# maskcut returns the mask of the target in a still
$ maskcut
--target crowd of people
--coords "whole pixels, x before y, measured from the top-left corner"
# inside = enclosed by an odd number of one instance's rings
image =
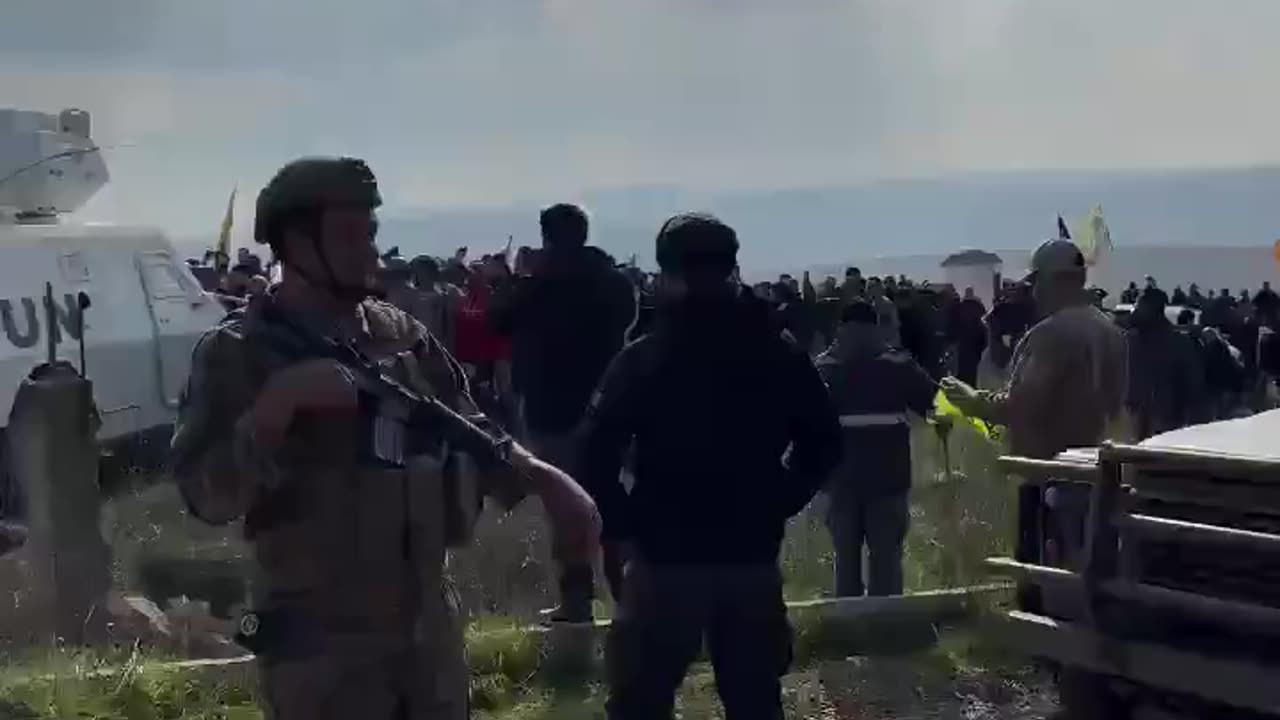
[[[590,399],[612,359],[626,346],[652,332],[660,275],[618,261],[588,242],[588,216],[574,205],[555,205],[544,212],[542,248],[522,247],[471,258],[462,247],[451,258],[382,256],[379,270],[383,298],[421,323],[462,366],[480,410],[522,438],[540,457],[567,469],[577,462],[577,438]],[[834,395],[888,394],[868,402],[892,407],[890,426],[909,408],[916,415],[927,415],[939,381],[950,375],[973,387],[999,387],[1005,380],[1018,343],[1040,318],[1027,283],[1004,280],[991,309],[969,288],[915,281],[904,276],[866,277],[857,267],[814,284],[808,272],[746,287],[771,326],[810,353]],[[1124,290],[1122,307],[1107,313],[1127,337],[1129,434],[1137,440],[1194,423],[1231,417],[1268,407],[1267,336],[1280,325],[1280,298],[1267,284],[1252,294],[1202,294],[1196,284],[1169,295],[1152,276]],[[880,436],[849,453],[895,491],[873,501],[845,500],[833,492],[829,521],[838,548],[867,545],[874,581],[862,582],[861,551],[840,552],[839,595],[899,593],[910,445],[901,433],[890,443]],[[230,309],[267,290],[271,269],[245,248],[223,275],[205,276]],[[550,611],[553,620],[582,621],[590,618],[595,583],[589,568],[566,568],[560,582],[562,605]],[[864,382],[851,387],[838,372],[835,351],[841,336],[873,365],[858,372]],[[605,567],[616,595],[623,560],[607,545]],[[896,512],[867,511],[874,504],[898,504]],[[1100,309],[1106,293],[1091,288],[1091,296]]]
[[[575,462],[575,433],[609,361],[625,346],[652,331],[660,276],[615,259],[588,243],[588,217],[579,207],[558,204],[542,214],[543,245],[469,257],[465,247],[446,259],[422,255],[405,260],[395,249],[379,261],[382,297],[420,322],[464,368],[475,400],[487,415],[516,432],[543,458],[565,468]],[[748,289],[765,311],[769,324],[814,358],[832,388],[845,384],[830,372],[832,347],[849,328],[871,325],[877,344],[860,337],[855,347],[899,351],[887,371],[889,388],[905,387],[915,414],[926,414],[933,395],[923,391],[917,377],[935,383],[950,375],[971,386],[997,387],[1003,382],[1019,341],[1039,319],[1028,285],[1004,279],[992,308],[987,308],[972,288],[918,282],[904,276],[867,277],[854,266],[840,279],[830,276],[815,284],[808,273],[755,284]],[[1280,299],[1266,282],[1259,291],[1202,295],[1197,285],[1167,293],[1149,276],[1141,289],[1133,282],[1120,299],[1125,306],[1109,315],[1126,334],[1130,370],[1126,401],[1133,436],[1139,439],[1197,422],[1226,418],[1266,407],[1265,337],[1280,324]],[[205,276],[230,309],[267,290],[271,270],[253,253],[243,248],[225,274]],[[892,568],[900,563],[901,532],[878,532],[878,519],[906,516],[902,513],[872,513],[857,527],[872,552],[875,575],[890,581],[868,583],[873,594],[891,594],[901,588]],[[564,620],[588,620],[594,589],[589,569],[569,568],[561,581],[563,604],[552,616]],[[836,583],[842,594],[862,594],[865,588],[857,564]],[[836,502],[830,521],[833,534],[847,534],[847,518],[863,514]],[[615,587],[620,573],[619,560],[610,553],[606,566]],[[909,464],[884,475],[910,479]],[[865,447],[854,454],[864,463],[876,453]],[[898,442],[896,465],[910,460]],[[875,379],[887,372],[884,368],[860,375]],[[903,359],[920,372],[902,374]],[[1100,308],[1106,293],[1090,290]]]
[[[1102,310],[1103,293],[1087,288],[1084,255],[1067,240],[1048,241],[1036,251],[1028,277],[1003,284],[991,309],[971,289],[862,275],[857,268],[814,285],[808,274],[747,287],[738,277],[735,230],[709,214],[677,214],[660,227],[655,243],[657,274],[617,261],[589,243],[589,217],[576,205],[553,205],[541,213],[542,246],[469,258],[466,248],[447,259],[375,251],[377,183],[360,160],[301,160],[282,169],[258,199],[257,237],[285,267],[280,283],[248,252],[215,283],[234,312],[198,344],[173,443],[173,472],[194,515],[215,523],[244,516],[263,582],[255,586],[255,652],[264,659],[265,686],[277,717],[340,717],[375,706],[409,717],[464,717],[466,690],[459,643],[440,573],[445,546],[464,540],[468,501],[447,461],[423,469],[406,456],[439,450],[438,438],[410,438],[395,400],[367,394],[349,371],[324,358],[281,357],[279,336],[314,327],[374,358],[406,385],[463,411],[487,414],[511,470],[489,464],[478,488],[508,508],[534,492],[548,513],[559,576],[560,605],[548,612],[551,621],[591,620],[598,536],[608,590],[623,609],[610,634],[610,718],[667,718],[684,673],[706,640],[728,718],[780,718],[780,682],[792,655],[778,556],[786,522],[826,490],[839,596],[901,594],[902,551],[909,524],[910,418],[931,415],[939,390],[963,413],[1006,426],[1011,453],[1043,458],[1100,442],[1127,407],[1137,437],[1263,405],[1256,391],[1274,374],[1269,339],[1277,313],[1268,287],[1246,303],[1217,298],[1170,321],[1168,297],[1150,280],[1128,313]],[[375,671],[344,649],[357,636],[373,643],[394,673]],[[1035,517],[1042,489],[1023,487],[1021,511]],[[1039,540],[1019,537],[1019,558],[1039,560]],[[408,482],[419,472],[437,473],[440,483]]]
[[[1121,299],[1129,308],[1110,314],[1129,337],[1132,377],[1128,399],[1138,438],[1196,422],[1226,418],[1265,406],[1264,337],[1280,325],[1280,299],[1266,282],[1258,291],[1202,295],[1197,286],[1167,294],[1152,277],[1140,291],[1134,283]],[[842,312],[857,299],[872,305],[884,342],[907,353],[936,380],[950,374],[968,383],[989,385],[1000,383],[1019,340],[1038,319],[1027,286],[1006,280],[991,309],[971,289],[917,282],[905,277],[864,277],[858,268],[849,268],[842,281],[830,276],[815,285],[807,272],[800,279],[787,275],[752,286],[753,293],[771,307],[772,321],[815,357],[836,339]],[[504,419],[515,420],[516,398],[546,390],[555,398],[564,395],[559,382],[546,380],[552,368],[529,369],[529,362],[514,363],[505,312],[528,304],[523,300],[508,302],[521,277],[557,278],[544,283],[561,287],[562,301],[548,300],[555,315],[590,335],[598,325],[611,337],[622,320],[600,323],[575,319],[586,312],[626,306],[615,299],[602,308],[579,299],[595,296],[591,287],[569,283],[559,272],[559,255],[553,255],[549,271],[538,272],[545,251],[522,247],[512,268],[503,254],[488,255],[467,266],[460,256],[446,262],[421,256],[408,263],[394,258],[387,266],[388,299],[416,317],[440,337],[462,363],[476,370],[479,389],[491,394]],[[656,275],[615,263],[602,252],[591,247],[585,252],[599,277],[619,276],[629,281],[638,309],[634,322],[626,322],[626,342],[646,335],[652,322]],[[555,339],[549,329],[527,332],[522,345],[537,344],[531,337],[546,337],[566,357],[555,368],[600,352],[579,350],[580,339]],[[516,366],[527,381],[518,389],[510,372]],[[574,377],[594,377],[594,373],[567,372]],[[568,397],[583,397],[586,391],[579,389]],[[1094,291],[1100,305],[1106,294]]]
[[[591,334],[598,325],[611,338],[622,324],[624,344],[645,335],[652,324],[656,275],[631,263],[621,264],[599,249],[587,245],[568,261],[563,251],[526,247],[469,259],[465,247],[449,258],[384,256],[381,273],[385,298],[423,323],[465,367],[486,410],[509,425],[527,419],[519,409],[529,394],[548,396],[533,399],[534,426],[542,425],[545,404],[567,404],[570,417],[579,412],[590,389],[562,387],[580,377],[587,387],[619,346]],[[1141,288],[1135,281],[1121,294],[1122,311],[1112,315],[1130,337],[1131,365],[1144,371],[1133,374],[1128,400],[1140,438],[1195,422],[1226,418],[1264,406],[1266,383],[1261,363],[1269,345],[1265,337],[1280,326],[1280,298],[1265,281],[1258,291],[1202,293],[1197,284],[1167,292],[1149,275]],[[859,298],[873,305],[884,341],[908,353],[935,378],[951,375],[978,386],[980,367],[993,371],[983,384],[1000,381],[1018,341],[1037,319],[1027,287],[1006,279],[991,309],[971,289],[914,281],[904,276],[866,277],[854,266],[840,280],[830,275],[815,285],[807,272],[799,279],[789,274],[750,286],[756,296],[772,307],[772,321],[815,357],[836,338],[842,310]],[[211,263],[191,263],[200,280],[230,309],[267,290],[272,268],[246,248],[241,248],[235,261],[218,274]],[[541,306],[548,315],[514,342],[512,335],[526,306]],[[523,279],[535,278],[537,300],[515,294]],[[580,300],[598,297],[595,282],[612,286],[603,305]],[[585,312],[617,313],[600,323],[577,319]],[[553,417],[546,432],[557,435],[567,427]],[[542,346],[553,346],[557,362],[547,362]],[[524,361],[514,363],[514,345],[522,346]],[[586,373],[574,366],[581,362],[592,366]],[[633,301],[622,301],[624,284]],[[1100,303],[1106,293],[1094,290]]]

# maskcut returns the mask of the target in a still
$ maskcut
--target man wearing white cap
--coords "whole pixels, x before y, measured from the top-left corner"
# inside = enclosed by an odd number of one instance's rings
[[[940,385],[950,401],[966,414],[1006,426],[1011,455],[1049,460],[1068,448],[1095,447],[1101,443],[1122,413],[1128,385],[1128,356],[1125,336],[1093,302],[1085,287],[1086,272],[1082,254],[1071,241],[1054,239],[1043,243],[1034,253],[1026,282],[1030,284],[1038,315],[1041,319],[1020,341],[1014,351],[1009,379],[1004,389],[998,392],[977,391],[955,378],[945,378]],[[1019,533],[1015,555],[1023,562],[1040,563],[1044,533],[1040,528],[1044,489],[1038,484],[1026,484],[1019,490]]]
[[[1071,241],[1054,239],[1044,243],[1034,252],[1028,277],[1040,320],[1015,348],[1008,385],[1000,392],[980,392],[951,377],[942,382],[948,397],[960,410],[1007,427],[1011,453],[1025,457],[1052,458],[1067,448],[1096,446],[1103,438],[1111,422],[1121,415],[1128,376],[1125,336],[1095,304],[1085,288],[1086,270],[1080,250]]]
[[[1098,446],[1107,436],[1110,426],[1121,416],[1128,383],[1127,345],[1124,335],[1094,303],[1091,294],[1085,289],[1086,269],[1082,252],[1069,240],[1049,240],[1034,252],[1028,277],[1040,321],[1021,340],[1014,351],[1008,383],[1000,393],[980,392],[951,377],[940,383],[947,396],[962,412],[1006,426],[1012,455],[1048,459],[1069,448]],[[1079,545],[1084,504],[1072,496],[1055,503],[1065,513],[1062,521],[1042,532],[1046,490],[1038,483],[1023,483],[1018,492],[1019,531],[1015,553],[1019,561],[1042,564],[1043,537],[1057,534],[1068,550]],[[1093,698],[1093,677],[1065,671],[1059,675],[1059,690],[1067,706]],[[1019,603],[1023,609],[1038,613],[1043,603],[1033,587],[1020,588]]]

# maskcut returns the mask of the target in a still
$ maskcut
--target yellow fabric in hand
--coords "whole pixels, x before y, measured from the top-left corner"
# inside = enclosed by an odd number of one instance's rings
[[[935,396],[934,405],[934,418],[941,419],[954,425],[959,424],[965,424],[972,428],[980,435],[989,440],[997,438],[997,432],[987,423],[980,419],[966,416],[953,404],[947,398],[943,390],[938,390]]]

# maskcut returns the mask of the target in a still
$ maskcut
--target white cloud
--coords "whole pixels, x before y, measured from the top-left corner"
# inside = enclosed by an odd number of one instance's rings
[[[77,3],[49,0],[24,4],[0,33],[0,96],[17,105],[57,109],[71,104],[91,110],[102,142],[138,142],[110,155],[115,183],[92,208],[101,215],[162,222],[184,231],[215,227],[228,186],[239,182],[246,199],[284,159],[305,152],[346,152],[368,156],[395,205],[481,204],[579,193],[591,187],[660,183],[719,189],[846,182],[870,177],[1016,167],[1103,167],[1280,163],[1280,103],[1269,90],[1270,72],[1280,55],[1268,33],[1280,24],[1280,4],[1270,0],[1076,0],[866,0],[787,3],[758,0],[391,0],[377,4],[332,0]]]

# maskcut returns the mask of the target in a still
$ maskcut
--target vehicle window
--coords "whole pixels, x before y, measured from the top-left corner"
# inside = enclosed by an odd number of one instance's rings
[[[155,254],[141,257],[140,268],[145,288],[151,298],[157,300],[186,299],[188,294],[179,274],[173,266],[171,259],[167,254]]]

